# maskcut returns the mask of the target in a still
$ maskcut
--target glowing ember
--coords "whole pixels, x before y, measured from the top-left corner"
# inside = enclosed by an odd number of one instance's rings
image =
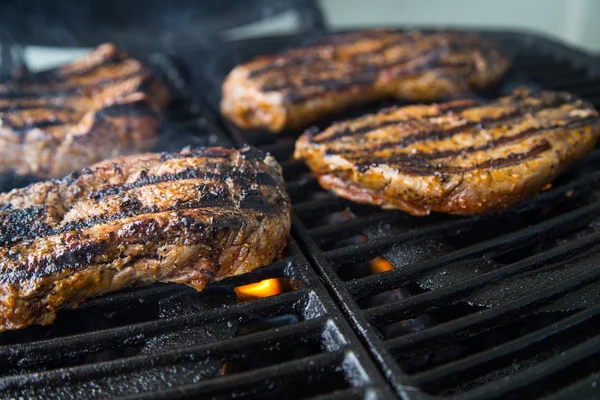
[[[276,295],[284,292],[284,286],[279,278],[271,278],[273,279],[268,279],[255,283],[237,287],[234,289],[237,297],[238,302],[242,302]]]
[[[371,273],[375,274],[389,271],[393,269],[392,265],[389,261],[384,258],[380,257],[375,258],[369,262],[369,266]]]

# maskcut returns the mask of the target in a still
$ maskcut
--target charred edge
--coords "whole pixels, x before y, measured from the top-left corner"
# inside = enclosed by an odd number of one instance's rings
[[[174,232],[186,231],[185,240],[187,244],[202,243],[211,248],[217,247],[215,242],[218,238],[218,232],[224,230],[239,230],[242,226],[240,219],[233,216],[223,216],[209,225],[188,215],[184,215],[169,222],[169,229],[165,229],[164,225],[151,218],[141,221],[134,221],[117,234],[121,240],[113,239],[92,241],[78,240],[71,245],[65,245],[64,250],[59,254],[50,254],[33,262],[24,261],[14,268],[4,268],[0,274],[0,283],[21,283],[27,280],[41,278],[69,270],[79,270],[85,268],[93,263],[109,263],[121,255],[117,246],[125,245],[154,243],[169,244],[181,242],[181,235],[174,234]],[[97,256],[112,255],[112,258],[104,260],[94,260]]]
[[[234,200],[228,190],[221,188],[215,191],[214,185],[199,185],[203,196],[199,199],[179,203],[164,209],[159,209],[155,207],[142,207],[138,199],[129,199],[120,204],[119,212],[66,223],[58,228],[54,228],[41,221],[45,214],[46,208],[33,207],[12,212],[2,220],[2,229],[0,233],[0,246],[12,245],[20,241],[38,239],[56,235],[88,229],[98,225],[147,214],[207,208],[221,208],[238,209],[261,212],[266,214],[274,212],[274,208],[258,190],[249,188],[243,190],[238,199]]]
[[[447,129],[428,131],[421,131],[395,142],[385,142],[375,147],[369,148],[369,151],[377,151],[395,147],[399,147],[408,145],[423,141],[428,141],[444,139],[464,130],[475,127],[481,127],[481,129],[489,128],[490,124],[497,124],[505,122],[511,119],[515,119],[523,117],[527,113],[540,111],[544,109],[557,107],[572,102],[571,98],[557,96],[548,103],[538,105],[534,107],[527,107],[516,104],[511,104],[507,106],[515,108],[497,117],[487,117],[477,121],[470,121],[462,125]],[[381,129],[381,123],[362,127],[360,132],[350,131],[347,133],[339,132],[339,137],[355,136],[368,133],[374,130]],[[430,118],[438,118],[443,114],[437,114],[427,118],[417,118],[413,119],[396,121],[396,124],[410,123],[415,122],[420,123]],[[354,152],[355,150],[342,149],[340,150],[330,150],[328,154],[344,154]],[[394,125],[393,121],[386,121],[390,123],[386,126]],[[446,109],[445,113],[449,113]]]
[[[328,92],[341,92],[356,87],[367,87],[373,85],[375,77],[370,77],[364,76],[362,77],[353,77],[351,81],[345,81],[333,79],[328,79],[310,82],[306,82],[307,86],[304,86],[303,89],[311,87],[319,89],[319,93]],[[270,86],[263,88],[266,91],[286,91],[283,97],[283,101],[292,104],[301,102],[318,94],[315,93],[307,94],[296,90],[293,84],[287,84],[280,87]]]
[[[532,127],[522,131],[515,135],[502,137],[495,140],[491,140],[484,144],[479,146],[472,146],[450,150],[442,151],[407,153],[398,154],[387,157],[371,157],[359,162],[354,162],[359,171],[363,172],[370,167],[385,164],[391,164],[416,160],[432,160],[450,157],[454,157],[491,149],[523,139],[533,136],[540,132],[555,129],[571,129],[600,121],[600,116],[595,116],[576,120],[571,120],[562,124],[556,124],[548,126]]]
[[[512,153],[505,157],[488,160],[484,162],[466,167],[448,166],[441,163],[430,163],[425,160],[421,159],[405,161],[394,165],[398,172],[413,175],[426,176],[433,175],[442,177],[449,174],[456,174],[465,173],[481,169],[495,169],[502,168],[517,164],[535,158],[540,154],[553,148],[548,141],[544,140],[543,142],[533,147],[525,153]],[[358,170],[363,173],[369,168],[368,166]]]
[[[159,183],[193,179],[225,181],[226,179],[230,179],[241,186],[246,187],[253,184],[257,184],[272,187],[278,186],[277,182],[269,173],[256,171],[249,173],[233,168],[224,166],[214,165],[218,172],[210,172],[195,168],[187,168],[181,171],[174,173],[159,175],[149,175],[142,173],[138,179],[134,183],[112,186],[97,191],[90,194],[89,198],[93,200],[101,200],[108,196],[112,196],[121,194],[132,189],[138,188]]]
[[[22,209],[13,209],[9,205],[1,211],[8,212],[4,215],[0,214],[0,245],[4,245],[14,243],[23,239],[37,236],[44,237],[52,234],[52,228],[43,221],[47,214],[48,210],[48,206],[35,206]]]
[[[19,91],[18,89],[12,90],[0,91],[0,99],[26,99],[44,97],[63,97],[61,98],[71,97],[86,91],[97,89],[101,87],[119,83],[138,77],[143,77],[147,74],[142,70],[114,78],[106,78],[84,85],[66,85],[62,87],[54,89],[50,88],[34,88],[30,91],[24,90]]]

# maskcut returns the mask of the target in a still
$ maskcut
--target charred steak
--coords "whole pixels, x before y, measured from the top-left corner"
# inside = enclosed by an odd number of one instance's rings
[[[460,100],[430,105],[416,105],[385,109],[378,113],[335,124],[320,133],[307,132],[297,140],[295,156],[304,159],[317,176],[321,186],[353,201],[378,205],[384,208],[404,210],[414,215],[428,215],[432,210],[455,214],[477,214],[501,210],[534,195],[549,183],[574,161],[590,152],[600,135],[600,123],[597,111],[589,104],[569,94],[556,92],[533,93],[520,88],[511,95],[488,103],[471,100]]]
[[[499,80],[510,65],[494,42],[472,33],[458,32],[425,33],[416,31],[404,33],[387,30],[369,30],[336,35],[312,46],[291,50],[278,54],[258,57],[234,68],[223,83],[221,113],[242,128],[260,128],[278,132],[286,129],[301,128],[331,112],[343,110],[349,106],[387,98],[396,98],[417,101],[433,100],[463,94],[471,89],[485,88]]]
[[[40,178],[59,177],[78,170],[101,160],[123,154],[149,150],[153,145],[159,125],[158,111],[168,103],[168,90],[139,62],[118,51],[112,44],[104,44],[81,59],[60,68],[28,76],[23,79],[0,84],[0,174],[13,173],[20,175],[34,175]]]
[[[85,299],[134,285],[147,285],[153,282],[178,282],[202,290],[208,282],[243,273],[269,263],[283,252],[290,229],[290,200],[285,191],[280,167],[272,157],[250,148],[238,150],[208,148],[200,150],[169,154],[144,154],[107,160],[59,180],[41,182],[0,195],[0,331],[23,328],[33,324],[51,324],[60,307],[75,307]]]

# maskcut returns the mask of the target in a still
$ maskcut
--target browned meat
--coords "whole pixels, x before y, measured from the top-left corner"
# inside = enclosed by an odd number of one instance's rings
[[[122,154],[149,150],[153,145],[159,125],[158,111],[168,103],[167,89],[153,77],[142,64],[119,51],[112,44],[104,44],[80,60],[60,68],[29,76],[21,80],[0,84],[0,174],[15,172],[20,175],[35,175],[41,178],[62,176],[107,158]]]
[[[295,157],[304,159],[317,176],[321,186],[343,197],[362,203],[368,203],[391,209],[402,209],[414,215],[428,215],[432,210],[455,214],[476,214],[501,210],[536,194],[574,161],[588,153],[594,146],[600,133],[599,115],[591,105],[566,93],[548,92],[534,93],[521,89],[506,97],[487,103],[470,100],[460,100],[431,105],[417,105],[386,109],[374,114],[336,124],[317,134],[306,133],[297,141]]]
[[[264,128],[277,132],[287,129],[300,128],[332,112],[342,110],[350,106],[387,98],[395,98],[422,101],[460,95],[471,89],[485,88],[499,80],[507,69],[509,62],[500,52],[494,42],[471,33],[457,32],[425,33],[416,31],[403,33],[387,30],[370,30],[360,32],[340,34],[314,45],[277,54],[258,57],[233,69],[223,83],[222,114],[242,128]]]
[[[285,191],[280,167],[274,159],[253,149],[232,150],[220,148],[205,149],[171,154],[145,154],[108,160],[61,180],[41,182],[0,195],[0,331],[22,328],[34,324],[51,324],[60,307],[75,307],[85,299],[133,285],[147,285],[153,282],[178,282],[202,290],[208,282],[247,272],[271,262],[283,252],[290,229],[290,200]]]

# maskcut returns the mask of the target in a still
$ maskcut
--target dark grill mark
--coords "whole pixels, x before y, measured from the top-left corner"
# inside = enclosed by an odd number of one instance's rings
[[[77,270],[86,267],[93,262],[95,257],[102,255],[112,255],[112,258],[96,262],[105,263],[112,262],[118,255],[118,246],[137,243],[165,243],[170,244],[182,239],[173,237],[173,232],[167,232],[164,225],[159,224],[155,219],[150,219],[135,221],[130,225],[131,229],[118,233],[122,240],[118,241],[112,240],[79,241],[65,246],[59,254],[50,254],[32,262],[23,262],[12,268],[4,268],[0,274],[0,283],[14,283],[23,282],[30,279],[38,279],[68,270]],[[202,242],[211,247],[215,247],[216,232],[221,229],[240,229],[242,225],[240,219],[235,216],[224,215],[217,221],[208,225],[190,215],[186,215],[177,218],[169,223],[169,228],[179,227],[186,232],[185,242],[189,244]]]
[[[313,63],[321,59],[317,55],[311,54],[293,55],[289,54],[284,54],[276,59],[277,61],[272,62],[262,67],[257,68],[249,72],[248,77],[249,79],[256,78],[270,72],[276,70],[289,67],[296,67]]]
[[[512,153],[505,157],[487,160],[482,163],[472,165],[467,167],[449,166],[439,163],[431,163],[423,159],[410,160],[394,165],[399,172],[414,175],[426,176],[430,175],[443,176],[450,174],[458,174],[465,173],[481,169],[494,169],[503,168],[521,163],[528,160],[535,158],[542,153],[551,149],[552,147],[550,143],[544,140],[543,142],[533,147],[525,153]],[[370,167],[366,166],[358,170],[362,173]]]
[[[405,146],[423,141],[437,140],[449,137],[466,129],[480,126],[484,129],[492,124],[500,124],[505,123],[511,120],[523,117],[526,113],[542,111],[547,108],[555,108],[573,102],[571,98],[564,96],[556,96],[547,103],[543,103],[534,107],[517,104],[508,105],[510,110],[497,117],[487,117],[477,121],[468,121],[464,124],[452,128],[418,132],[394,142],[384,142],[376,146],[369,148],[369,151],[377,151],[389,148]],[[331,135],[339,137],[338,138],[361,135],[381,128],[383,123],[379,123],[365,126],[355,130],[341,130]],[[440,113],[430,117],[396,121],[396,124],[413,123],[426,124],[427,120],[434,118],[438,118],[444,115]],[[341,149],[339,150],[330,149],[328,154],[339,154],[350,153],[356,150]],[[394,121],[385,121],[387,126],[394,125]],[[332,141],[329,137],[323,143]],[[445,109],[444,114],[450,112]],[[471,107],[467,107],[462,110],[464,110]]]
[[[17,209],[7,208],[7,214],[0,213],[0,245],[13,243],[33,237],[40,236],[47,236],[52,232],[52,228],[46,224],[43,220],[48,210],[46,206],[36,206],[22,209]]]
[[[7,120],[3,119],[2,124],[6,127],[10,128],[11,132],[21,135],[30,131],[34,129],[40,129],[52,127],[63,126],[66,122],[54,118],[51,119],[41,120],[25,124],[26,125],[18,126],[12,124]]]
[[[269,213],[273,211],[272,207],[263,196],[242,195],[236,204],[233,203],[230,192],[223,188],[215,188],[213,184],[200,185],[199,192],[203,196],[192,201],[178,203],[164,209],[159,209],[155,207],[141,207],[135,198],[117,212],[100,216],[93,217],[83,220],[73,221],[56,228],[51,227],[39,221],[44,215],[44,209],[40,210],[39,207],[35,207],[14,211],[2,220],[0,235],[0,246],[8,246],[24,240],[32,240],[91,228],[100,224],[104,224],[127,218],[131,218],[148,214],[170,211],[178,211],[186,209],[215,208],[227,208],[232,209],[237,206],[241,209]],[[35,225],[40,224],[38,229],[30,229]],[[247,192],[251,194],[251,189]]]
[[[102,109],[98,111],[98,114],[109,117],[134,116],[141,116],[158,117],[158,113],[154,111],[151,107],[147,102],[142,100],[137,101],[132,103],[124,104],[116,104]]]
[[[549,125],[549,126],[532,127],[522,131],[515,135],[502,137],[495,140],[491,140],[484,144],[479,146],[472,146],[443,151],[435,151],[427,153],[423,152],[413,153],[404,153],[392,155],[388,157],[374,157],[359,158],[360,161],[353,161],[359,171],[364,172],[370,167],[385,164],[394,165],[398,163],[412,162],[415,160],[432,160],[469,154],[479,151],[487,150],[502,146],[513,142],[531,137],[541,132],[553,129],[571,129],[600,121],[600,116],[596,116],[569,121],[565,123]]]
[[[297,103],[314,96],[314,92],[333,91],[343,91],[353,87],[372,86],[384,70],[388,77],[398,78],[420,73],[425,70],[438,69],[442,75],[447,75],[447,78],[464,79],[460,77],[473,73],[476,69],[472,55],[478,52],[490,59],[493,46],[489,49],[481,49],[489,43],[480,43],[455,34],[425,35],[417,39],[410,39],[410,36],[405,34],[401,38],[382,43],[380,48],[369,53],[360,52],[347,59],[340,59],[335,52],[327,52],[326,56],[314,57],[318,49],[307,50],[307,56],[302,60],[297,54],[289,55],[290,60],[285,60],[285,54],[280,58],[283,62],[273,63],[250,72],[249,78],[253,78],[276,69],[281,75],[276,79],[268,81],[262,88],[263,91],[286,91],[285,100],[291,103]],[[415,47],[408,54],[389,61],[376,60],[374,53],[381,54],[385,51],[405,43]],[[330,68],[330,62],[339,63],[352,67],[347,76],[338,77],[341,72]],[[300,87],[293,83],[291,77],[302,76]],[[322,73],[333,72],[333,77],[322,79]],[[308,66],[305,70],[297,70],[299,66]],[[460,56],[454,61],[447,56]]]
[[[229,166],[219,165],[207,166],[204,168],[218,168],[217,172],[212,172],[196,168],[187,168],[176,173],[165,174],[156,176],[143,174],[133,183],[107,187],[90,194],[89,198],[93,200],[101,200],[108,196],[120,195],[129,190],[159,183],[194,179],[224,181],[229,178],[234,182],[242,187],[247,187],[254,183],[265,186],[274,187],[278,185],[274,178],[269,174],[265,172],[256,172],[250,173],[242,171]]]
[[[11,105],[7,106],[0,106],[0,112],[10,113],[11,112],[17,112],[23,110],[34,110],[38,109],[42,110],[65,111],[71,112],[75,111],[73,108],[65,105],[51,104],[22,104],[11,102]]]
[[[343,128],[326,137],[322,138],[312,139],[313,142],[318,143],[328,143],[344,137],[359,136],[378,129],[396,125],[413,123],[435,118],[439,118],[442,114],[437,114],[424,118],[400,120],[390,120],[381,122],[374,124],[368,124],[356,129]],[[450,114],[460,112],[481,104],[475,101],[469,101],[454,105],[440,104],[440,112]],[[339,152],[331,149],[329,154],[336,154]],[[344,153],[344,151],[340,149],[339,153]]]
[[[20,99],[26,99],[44,97],[60,97],[64,98],[74,96],[86,91],[95,90],[101,87],[119,83],[137,77],[142,77],[146,74],[140,70],[135,72],[113,78],[104,78],[97,81],[84,85],[78,85],[75,83],[62,86],[58,88],[51,88],[47,87],[37,88],[33,90],[20,90],[17,86],[13,89],[6,87],[5,90],[0,90],[0,99],[9,99],[13,100]]]

